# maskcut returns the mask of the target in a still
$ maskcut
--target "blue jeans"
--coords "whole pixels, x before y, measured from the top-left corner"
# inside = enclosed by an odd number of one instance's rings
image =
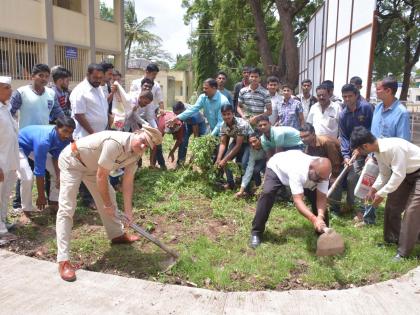
[[[241,165],[242,170],[246,170],[249,158],[250,153],[250,149],[248,143],[243,143],[239,151],[236,155],[232,160],[235,159],[237,163],[240,163]],[[227,168],[225,170],[227,181],[230,187],[234,187],[235,184],[232,172]],[[229,145],[228,149],[225,154],[224,157],[235,147],[236,143],[237,142],[233,142]]]
[[[254,180],[255,184],[257,187],[261,185],[262,183],[261,172],[265,172],[266,166],[266,160],[264,159],[260,159],[262,160],[256,160],[255,163],[253,171],[252,179]],[[251,182],[250,182],[245,189],[246,192],[248,193],[252,192],[250,191],[251,187]]]
[[[189,141],[190,136],[193,134],[193,125],[191,125],[185,124],[184,127],[185,129],[183,141],[179,147],[178,154],[178,159],[177,164],[181,164],[180,163],[185,161],[186,158]],[[199,136],[202,136],[206,134],[206,130],[207,128],[205,122],[203,121],[203,122],[198,124],[199,132]]]

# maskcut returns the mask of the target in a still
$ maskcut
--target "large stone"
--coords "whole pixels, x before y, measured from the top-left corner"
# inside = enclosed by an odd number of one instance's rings
[[[344,241],[341,235],[336,232],[332,229],[326,229],[328,230],[318,238],[316,256],[331,256],[338,255],[343,253],[345,249]]]

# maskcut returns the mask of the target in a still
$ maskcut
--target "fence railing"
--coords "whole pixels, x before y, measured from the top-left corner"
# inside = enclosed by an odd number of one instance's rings
[[[43,62],[45,57],[44,53],[45,45],[43,42],[39,42],[26,40],[16,39],[5,37],[0,37],[0,75],[10,76],[16,80],[29,80],[31,77],[31,71],[34,65]]]
[[[77,53],[76,58],[70,58],[66,57],[66,46],[56,45],[55,48],[55,64],[60,65],[64,67],[72,72],[72,80],[77,82],[82,81],[86,75],[87,67],[89,63],[89,49],[77,48]]]

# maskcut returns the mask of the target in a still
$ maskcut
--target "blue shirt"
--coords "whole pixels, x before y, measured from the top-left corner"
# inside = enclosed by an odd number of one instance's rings
[[[341,152],[344,158],[350,158],[351,156],[350,140],[351,134],[354,128],[358,126],[362,126],[369,130],[371,129],[372,119],[373,115],[372,106],[367,102],[365,100],[359,99],[356,104],[356,110],[353,112],[349,111],[348,107],[346,105],[343,111],[341,111],[339,118],[339,135],[341,146]]]
[[[220,92],[228,99],[229,103],[233,106],[233,101],[232,96],[230,91],[225,88],[223,91],[219,90],[219,92]]]
[[[281,104],[279,104],[277,108],[279,123],[282,126],[289,126],[299,130],[300,124],[300,113],[303,113],[303,108],[300,101],[296,99],[291,98],[287,101],[284,100]]]
[[[266,159],[266,155],[264,151],[265,150],[256,150],[252,148],[250,148],[250,155],[246,170],[244,175],[242,178],[241,187],[244,187],[243,188],[247,187],[251,180],[253,175],[253,171],[255,166],[256,161]]]
[[[194,105],[186,110],[182,113],[177,116],[179,120],[185,121],[196,113],[202,108],[204,112],[204,115],[207,119],[209,123],[212,135],[218,135],[220,126],[223,122],[221,111],[221,107],[224,105],[230,105],[226,97],[217,90],[215,94],[212,98],[207,97],[205,94],[201,94]]]
[[[19,141],[19,147],[24,153],[28,157],[32,151],[34,154],[34,162],[35,166],[34,171],[35,176],[45,176],[47,154],[50,153],[54,159],[58,159],[61,152],[70,142],[71,140],[61,141],[54,125],[33,125],[22,128],[19,132],[18,143]]]
[[[284,126],[277,127],[270,127],[270,137],[269,139],[264,135],[261,136],[261,141],[262,147],[264,151],[273,150],[280,148],[285,148],[298,146],[303,145],[303,142],[301,141],[300,134],[298,130],[292,127]]]
[[[395,137],[402,138],[408,141],[411,141],[410,130],[409,120],[410,121],[409,113],[405,107],[405,106],[401,104],[399,100],[395,100],[393,104],[386,110],[384,111],[383,103],[378,104],[375,108],[373,116],[371,131],[374,136],[378,138],[384,138]]]

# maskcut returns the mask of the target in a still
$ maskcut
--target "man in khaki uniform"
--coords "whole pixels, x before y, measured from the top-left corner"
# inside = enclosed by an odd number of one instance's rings
[[[94,199],[108,237],[113,244],[130,243],[138,240],[138,236],[131,236],[125,233],[121,221],[115,217],[117,206],[115,192],[108,181],[109,173],[115,169],[125,168],[122,185],[125,214],[131,222],[133,216],[132,209],[133,182],[138,161],[148,146],[152,149],[163,141],[161,133],[156,129],[146,126],[134,133],[115,131],[103,131],[81,138],[67,146],[62,152],[59,158],[60,179],[59,207],[56,225],[58,253],[59,273],[63,280],[72,281],[76,279],[75,269],[69,261],[70,240],[74,214],[76,206],[80,183],[84,182]]]

